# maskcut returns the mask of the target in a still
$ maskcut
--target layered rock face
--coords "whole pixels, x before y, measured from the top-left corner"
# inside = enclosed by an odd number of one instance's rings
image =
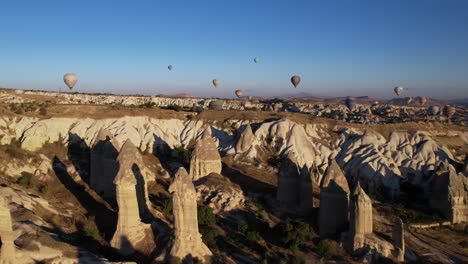
[[[207,176],[202,178],[195,186],[198,198],[204,201],[204,203],[213,208],[213,211],[215,214],[228,212],[235,209],[239,209],[243,207],[245,201],[245,197],[239,185],[227,181],[222,175],[212,173]]]
[[[198,230],[197,209],[197,203],[196,205],[197,195],[191,177],[189,176],[184,168],[179,168],[172,183],[168,189],[172,196],[174,220],[174,238],[172,247],[170,251],[170,255],[184,259],[189,256],[198,258],[204,260],[212,256],[211,252],[201,239],[201,235]]]
[[[236,152],[239,153],[243,153],[247,151],[252,147],[252,143],[254,142],[255,138],[255,136],[252,131],[250,124],[247,124],[246,128],[245,128],[237,142],[236,147]]]
[[[119,168],[117,160],[119,145],[111,133],[107,130],[101,130],[97,137],[94,145],[91,150],[90,157],[90,187],[92,188],[105,199],[109,201],[115,199],[115,187],[114,180]]]
[[[202,177],[206,176],[211,173],[216,173],[220,174],[222,169],[221,158],[216,145],[211,135],[210,127],[207,127],[203,133],[201,140],[196,143],[195,148],[192,154],[190,165],[190,174],[194,181]]]
[[[447,161],[443,161],[437,169],[435,178],[432,187],[432,192],[430,200],[430,207],[442,213],[447,219],[453,223],[459,223],[468,221],[468,178],[462,173],[457,174],[454,167]]]
[[[350,192],[348,183],[341,169],[334,159],[327,170],[325,174],[320,195],[319,224],[319,232],[321,236],[326,235],[334,234],[340,231],[346,230],[348,221],[349,203],[349,194]]]
[[[300,168],[298,167],[295,153],[290,152],[286,158],[281,163],[278,174],[278,178],[277,199],[283,208],[290,210],[296,211],[302,214],[309,214],[313,208],[313,190],[312,190],[314,182],[313,176],[317,172],[311,173],[306,167]]]
[[[5,200],[1,196],[0,198],[0,247],[1,245],[0,254],[0,264],[16,264],[15,255],[15,249],[13,232],[12,227],[12,222],[10,212]]]
[[[142,222],[140,216],[147,210],[147,206],[145,193],[144,180],[135,161],[135,157],[138,157],[136,148],[129,139],[124,144],[117,159],[119,163],[119,170],[114,181],[116,188],[116,196],[119,209],[117,228],[111,241],[111,246],[119,250],[122,255],[128,255],[133,254],[135,250],[146,253],[150,252],[155,248],[152,230],[150,225]]]

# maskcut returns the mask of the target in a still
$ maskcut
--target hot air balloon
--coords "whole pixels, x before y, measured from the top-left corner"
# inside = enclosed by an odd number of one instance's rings
[[[298,84],[299,84],[301,80],[300,76],[295,75],[291,77],[291,82],[294,86],[296,88]]]
[[[172,65],[168,65],[167,69],[168,67],[168,70],[172,70],[173,66]]]
[[[406,99],[405,97],[405,101],[406,105],[408,105],[414,100],[410,97],[407,97]]]
[[[219,85],[220,81],[216,79],[215,78],[212,82],[215,87],[217,87]]]
[[[237,97],[242,97],[240,96],[244,93],[243,92],[242,90],[236,90],[235,93]]]
[[[438,106],[430,106],[428,110],[429,110],[429,114],[434,116],[439,114],[440,110],[440,107]]]
[[[209,109],[216,110],[222,110],[223,102],[224,101],[216,100],[215,101],[211,101],[209,104]]]
[[[258,57],[255,57],[254,60],[255,63],[258,63],[259,60]]]
[[[419,99],[418,99],[420,104],[423,105],[427,102],[427,99],[424,97],[419,97]]]
[[[446,106],[445,106],[443,110],[443,114],[449,119],[454,115],[456,111],[455,107],[453,107],[448,105]]]
[[[394,91],[398,96],[402,93],[404,88],[400,86],[398,86],[394,88]]]
[[[379,101],[378,100],[374,100],[372,104],[373,106],[374,104],[374,106],[379,104]]]
[[[347,106],[350,111],[353,111],[356,106],[356,102],[353,98],[349,97],[347,97],[345,101],[346,106]]]
[[[77,83],[78,79],[77,75],[72,73],[68,73],[63,76],[65,84],[69,87],[70,91],[74,86]]]

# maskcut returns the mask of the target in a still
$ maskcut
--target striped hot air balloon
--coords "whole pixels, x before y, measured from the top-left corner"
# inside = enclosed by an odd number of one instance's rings
[[[448,105],[443,108],[443,114],[449,119],[453,117],[453,116],[456,112],[456,108],[449,105]]]

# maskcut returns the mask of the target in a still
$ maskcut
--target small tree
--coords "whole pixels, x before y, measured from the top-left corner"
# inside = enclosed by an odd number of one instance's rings
[[[332,253],[330,247],[330,245],[324,240],[322,240],[318,243],[317,248],[317,253],[321,258],[322,259],[328,259],[332,257]]]

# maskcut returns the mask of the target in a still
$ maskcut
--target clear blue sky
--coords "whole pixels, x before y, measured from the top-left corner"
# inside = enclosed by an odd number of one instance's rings
[[[6,0],[0,2],[0,86],[16,88],[54,90],[65,89],[62,79],[63,73],[74,72],[80,77],[75,91],[152,94],[188,92],[194,95],[232,97],[234,89],[244,89],[245,94],[271,96],[303,92],[323,96],[367,95],[387,98],[393,97],[392,88],[397,85],[409,87],[405,94],[412,96],[423,95],[441,98],[468,97],[468,0],[322,0],[282,1],[266,0],[138,1],[96,0],[92,1]],[[295,74],[302,76],[302,82],[296,90],[288,80]],[[215,77],[222,82],[216,90],[210,83]],[[171,72],[166,69],[170,63],[175,67]],[[258,56],[260,61],[257,65],[251,60]]]

